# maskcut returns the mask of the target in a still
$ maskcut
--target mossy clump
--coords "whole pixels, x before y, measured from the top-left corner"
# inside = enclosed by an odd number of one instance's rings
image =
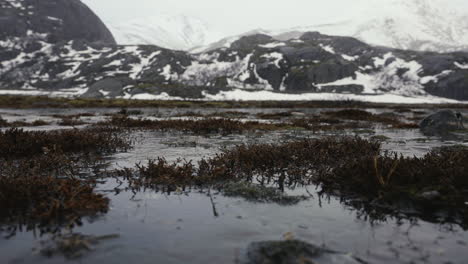
[[[143,111],[135,109],[131,110],[130,110],[126,108],[122,108],[118,113],[118,114],[123,115],[142,115],[143,113]]]
[[[1,175],[0,180],[0,205],[2,209],[0,215],[1,222],[4,224],[12,224],[14,227],[16,222],[29,228],[42,227],[50,227],[59,226],[63,223],[68,225],[71,224],[79,223],[80,217],[88,215],[93,215],[100,212],[102,213],[106,212],[108,208],[109,200],[101,194],[96,193],[92,184],[86,182],[78,179],[70,178],[62,178],[54,176],[36,175]],[[7,230],[12,232],[15,230]]]
[[[132,190],[150,188],[157,190],[162,189],[169,191],[174,191],[179,186],[183,187],[197,183],[195,166],[190,162],[179,160],[173,163],[169,163],[165,158],[158,158],[155,160],[149,160],[147,165],[136,164],[136,175],[133,170],[127,169],[120,170],[118,174],[126,177],[129,182],[129,186]]]
[[[62,120],[57,123],[60,126],[71,126],[73,127],[82,125],[87,124],[81,120],[81,119],[73,117],[65,117],[67,118],[62,118]]]
[[[258,131],[289,130],[327,131],[332,130],[336,131],[345,129],[366,128],[370,127],[370,125],[354,122],[339,122],[335,120],[327,119],[322,119],[295,118],[281,122],[268,123],[256,121],[241,121],[236,119],[224,118],[212,118],[190,119],[155,120],[143,119],[141,118],[137,119],[126,116],[118,115],[113,115],[110,120],[98,123],[98,126],[111,126],[123,128],[129,128],[146,129],[166,131],[169,130],[175,130],[187,133],[202,134],[200,135],[211,134],[240,134],[245,132]]]
[[[169,190],[191,186],[225,186],[228,194],[230,189],[236,189],[247,198],[256,199],[255,184],[273,187],[280,191],[300,185],[316,184],[322,188],[322,194],[335,195],[339,193],[341,199],[357,206],[356,201],[366,209],[364,213],[380,216],[388,214],[399,214],[405,211],[401,204],[411,205],[421,215],[428,214],[433,215],[441,211],[446,213],[446,219],[439,215],[436,221],[450,221],[468,228],[468,208],[465,204],[468,200],[468,148],[460,146],[434,149],[423,157],[407,157],[390,152],[382,151],[380,140],[367,140],[356,137],[330,138],[309,139],[279,144],[242,145],[222,152],[211,158],[200,160],[196,166],[189,162],[181,161],[170,164],[163,159],[152,161],[147,165],[138,165],[138,173],[134,173],[130,170],[125,171],[133,186]],[[258,200],[268,199],[259,195]],[[241,183],[246,185],[228,185]],[[267,192],[273,189],[262,189]]]
[[[62,119],[78,119],[82,117],[92,117],[97,115],[95,113],[85,112],[81,112],[83,113],[71,114],[66,114],[64,115],[60,114],[56,114],[52,115],[52,117]]]
[[[440,201],[432,200],[431,203],[444,202],[462,208],[467,197],[468,183],[468,148],[463,146],[457,146],[453,147],[448,147],[436,148],[421,158],[415,157],[404,157],[404,156],[386,152],[380,155],[373,156],[369,155],[353,159],[334,169],[333,173],[319,179],[327,188],[339,185],[340,189],[361,193],[376,198],[385,198],[387,193],[392,197],[396,193],[405,197],[411,197],[418,200],[418,194],[428,191],[438,191],[440,194]]]
[[[129,147],[129,142],[118,130],[107,128],[97,128],[95,129],[50,131],[44,132],[15,129],[0,131],[0,206],[0,232],[5,232],[13,235],[24,227],[28,230],[38,228],[41,232],[58,232],[63,227],[68,227],[81,224],[81,217],[92,217],[107,211],[109,204],[109,199],[95,191],[96,182],[94,174],[90,176],[88,172],[95,169],[95,165],[103,154],[125,149]]]
[[[363,214],[370,214],[377,218],[390,214],[395,215],[401,215],[407,208],[430,221],[456,223],[464,228],[468,228],[468,209],[467,205],[468,197],[468,147],[445,147],[435,149],[422,157],[405,157],[396,153],[386,152],[379,155],[365,155],[351,159],[334,168],[329,172],[321,175],[316,179],[316,183],[321,185],[324,193],[332,193],[337,190],[343,195],[343,199],[364,210]],[[359,199],[346,199],[352,197]]]
[[[317,173],[322,173],[354,156],[360,156],[372,154],[377,155],[380,150],[380,144],[376,142],[371,142],[358,138],[346,137],[344,138],[306,139],[299,141],[281,144],[241,145],[229,150],[224,151],[209,159],[201,159],[196,166],[190,162],[182,160],[171,163],[162,158],[149,161],[147,165],[137,164],[136,172],[129,169],[122,170],[118,173],[129,179],[131,188],[150,188],[157,189],[166,188],[174,191],[177,187],[194,186],[209,186],[239,181],[256,182],[262,185],[275,185],[282,191],[287,187],[292,187],[298,184],[310,184]]]
[[[43,120],[36,120],[32,122],[19,121],[9,122],[5,120],[0,116],[0,127],[28,127],[45,126],[50,124],[50,123]]]
[[[126,138],[122,136],[118,130],[113,128],[100,127],[80,130],[76,129],[69,130],[49,131],[25,131],[21,129],[12,128],[4,131],[0,131],[0,158],[11,159],[31,156],[43,154],[52,151],[59,151],[65,153],[90,152],[112,152],[121,149],[125,149],[129,147],[129,143]]]
[[[140,128],[145,129],[160,130],[164,131],[169,130],[176,130],[184,132],[189,132],[197,134],[224,134],[243,133],[244,131],[263,130],[273,130],[278,129],[283,126],[275,124],[263,123],[254,121],[242,122],[238,120],[222,118],[208,118],[196,120],[191,119],[187,120],[158,120],[136,119],[125,116],[113,116],[109,121],[101,123],[97,125],[107,125],[125,128]]]
[[[8,126],[8,122],[0,116],[0,127],[4,127]]]

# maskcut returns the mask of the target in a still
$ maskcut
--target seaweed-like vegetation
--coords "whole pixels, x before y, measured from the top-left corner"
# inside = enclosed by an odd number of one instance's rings
[[[124,128],[140,128],[156,130],[178,130],[184,132],[189,132],[197,134],[211,134],[215,133],[226,134],[241,133],[245,131],[260,130],[273,130],[286,127],[282,124],[278,124],[262,123],[255,121],[242,122],[238,120],[222,118],[219,119],[215,118],[208,118],[196,120],[191,119],[185,120],[160,120],[136,119],[125,116],[118,115],[116,116],[112,116],[110,120],[106,122],[102,122],[98,125],[114,126]]]
[[[36,120],[32,122],[19,121],[9,122],[5,120],[0,116],[0,127],[32,127],[49,125],[50,123],[43,120]]]
[[[58,232],[64,226],[72,226],[81,223],[81,217],[88,216],[93,216],[107,211],[109,200],[101,194],[95,192],[96,181],[91,177],[83,177],[82,173],[93,166],[98,155],[124,149],[129,148],[129,143],[118,130],[106,128],[100,128],[80,130],[69,130],[42,132],[34,131],[26,131],[14,128],[0,132],[0,205],[2,209],[0,213],[0,231],[6,232],[10,235],[14,235],[17,230],[38,228],[42,232]]]
[[[354,122],[342,122],[336,119],[324,118],[319,117],[290,119],[282,122],[270,122],[268,123],[256,121],[241,121],[236,119],[224,118],[181,119],[155,120],[144,119],[142,118],[137,119],[122,115],[113,115],[110,120],[98,123],[98,126],[109,126],[122,128],[160,130],[162,131],[173,130],[203,135],[208,134],[239,134],[250,131],[296,130],[322,131],[325,130],[337,130],[361,128],[370,128],[371,124],[366,124]]]
[[[388,215],[404,215],[408,206],[416,210],[420,216],[434,221],[456,223],[468,229],[468,207],[466,203],[468,199],[468,147],[448,147],[435,149],[423,157],[405,157],[389,152],[383,152],[379,141],[367,140],[355,137],[337,138],[310,139],[280,144],[240,145],[230,150],[226,150],[212,158],[200,160],[196,166],[189,162],[181,160],[171,164],[164,159],[153,160],[146,165],[137,165],[137,172],[127,169],[120,172],[129,179],[131,188],[150,188],[167,191],[171,191],[188,186],[218,186],[222,191],[233,183],[248,184],[254,183],[266,186],[274,186],[281,191],[301,185],[315,184],[321,186],[323,195],[335,195],[339,193],[343,201],[365,210],[362,214],[376,218]],[[237,188],[239,196],[256,197],[244,188]]]
[[[59,123],[58,121],[58,125],[63,126],[71,126],[73,127],[82,125],[87,124],[78,118],[72,117],[64,117],[66,118],[62,118],[62,119]]]
[[[343,193],[365,197],[370,204],[360,205],[367,207],[371,204],[384,211],[397,214],[401,210],[403,205],[408,206],[419,211],[422,216],[430,218],[436,213],[440,213],[438,221],[456,222],[464,228],[468,228],[468,208],[467,204],[468,196],[468,148],[462,146],[436,148],[423,157],[407,157],[387,152],[377,156],[368,155],[349,161],[334,169],[332,173],[321,175],[317,181],[322,184],[325,192],[338,189]]]
[[[160,190],[174,190],[188,186],[197,186],[216,185],[228,182],[257,182],[262,185],[267,184],[276,184],[281,191],[286,187],[291,188],[299,184],[312,184],[313,176],[317,173],[323,174],[337,163],[341,163],[350,158],[348,154],[352,153],[357,156],[365,155],[369,153],[378,154],[380,143],[372,142],[357,138],[345,138],[337,139],[329,138],[318,140],[307,139],[299,141],[281,144],[240,145],[230,150],[226,150],[209,159],[201,159],[196,166],[189,161],[182,160],[172,163],[167,162],[164,158],[149,161],[147,165],[137,164],[136,172],[129,169],[122,169],[119,173],[127,178],[132,189],[149,188]]]
[[[106,212],[108,207],[109,200],[101,194],[95,193],[94,188],[91,184],[78,179],[68,178],[60,179],[55,176],[35,175],[18,175],[12,176],[2,175],[0,178],[0,203],[2,210],[0,217],[3,223],[11,224],[7,231],[12,232],[16,230],[17,225],[25,225],[29,228],[35,227],[35,225],[48,231],[58,231],[53,229],[65,222],[68,225],[80,223],[80,217],[86,215],[92,215],[101,212]]]
[[[118,113],[118,114],[123,115],[142,115],[143,113],[143,111],[139,110],[130,110],[126,108],[122,108]]]
[[[200,113],[190,112],[176,116],[188,117],[189,116],[197,118],[183,119],[167,119],[153,120],[142,118],[133,118],[126,114],[115,114],[111,115],[109,120],[99,123],[98,125],[112,126],[122,128],[139,129],[162,130],[162,131],[173,130],[203,135],[208,134],[227,134],[242,133],[248,131],[296,130],[306,130],[315,132],[320,131],[339,131],[347,129],[368,128],[372,128],[375,122],[386,124],[394,128],[400,129],[415,128],[419,127],[417,124],[402,122],[398,116],[390,115],[376,115],[366,111],[351,109],[347,109],[339,111],[330,112],[320,115],[307,116],[293,112],[263,113],[256,114],[258,118],[275,120],[270,122],[250,121],[228,118],[228,116],[245,115],[245,113],[233,111],[229,111],[221,114],[217,113],[209,115],[204,115]]]
[[[382,114],[374,114],[364,110],[356,109],[345,109],[337,111],[330,111],[323,113],[326,115],[334,118],[350,120],[361,121],[365,121],[385,124],[389,125],[393,128],[404,129],[408,129],[419,128],[419,125],[414,123],[406,123],[402,121],[396,116],[392,115],[388,115],[384,113]]]
[[[100,128],[85,129],[81,130],[75,129],[71,130],[51,131],[47,132],[43,131],[25,131],[21,129],[14,128],[3,131],[0,131],[0,158],[7,159],[11,159],[46,154],[50,152],[61,152],[65,153],[82,152],[113,152],[120,149],[124,149],[130,146],[127,140],[119,133],[117,129],[113,128],[100,127]]]

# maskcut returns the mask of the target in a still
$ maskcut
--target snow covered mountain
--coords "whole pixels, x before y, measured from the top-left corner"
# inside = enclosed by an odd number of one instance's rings
[[[221,34],[215,32],[203,21],[197,18],[179,14],[177,15],[172,15],[160,13],[150,17],[136,19],[129,21],[122,22],[117,24],[107,23],[118,44],[125,45],[142,45],[147,44],[156,45],[165,48],[179,50],[188,50],[198,46],[202,46],[217,40],[221,37]]]
[[[0,94],[40,94],[58,96],[76,96],[98,98],[166,99],[247,100],[338,100],[353,99],[384,102],[445,102],[468,101],[468,52],[441,53],[413,51],[370,45],[355,38],[322,34],[318,32],[284,32],[273,37],[259,30],[250,33],[245,36],[227,39],[211,51],[194,54],[153,45],[117,45],[104,24],[79,0],[0,0],[0,16],[3,20],[1,25],[18,25],[5,27],[0,33]],[[185,32],[192,32],[190,27]],[[57,9],[49,8],[57,5]]]
[[[194,52],[207,51],[226,46],[243,36],[261,33],[273,36],[279,40],[284,40],[296,38],[306,32],[315,31],[330,35],[349,36],[373,45],[390,47],[400,49],[405,49],[423,51],[450,52],[464,50],[468,50],[468,10],[462,11],[457,11],[449,7],[445,1],[437,0],[389,0],[383,1],[371,0],[363,11],[356,14],[351,14],[347,17],[331,18],[325,23],[318,22],[308,26],[274,30],[268,29],[259,29],[236,36],[230,36],[204,47],[195,48]]]
[[[361,16],[354,17],[349,20],[326,25],[315,25],[296,29],[294,30],[307,31],[315,30],[327,34],[350,36],[357,38],[370,44],[378,45],[402,49],[445,52],[468,49],[468,9],[464,13],[455,10],[447,5],[447,1],[433,0],[389,0],[387,1],[374,1]]]
[[[134,45],[151,44],[170,49],[190,51],[194,53],[211,50],[222,47],[226,47],[243,36],[261,33],[274,36],[279,40],[285,40],[299,37],[306,32],[317,31],[324,34],[354,37],[372,45],[383,46],[401,49],[424,51],[449,52],[453,51],[468,50],[468,10],[456,10],[444,0],[368,0],[365,7],[355,9],[345,16],[335,17],[331,16],[325,21],[311,17],[308,26],[280,29],[254,29],[241,35],[233,36],[212,30],[214,26],[198,18],[179,14],[170,14],[158,13],[153,16],[115,23],[107,23],[118,44],[127,45]]]

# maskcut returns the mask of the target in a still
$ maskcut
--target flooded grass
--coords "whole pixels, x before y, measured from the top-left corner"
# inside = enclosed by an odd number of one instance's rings
[[[42,120],[36,120],[32,122],[19,121],[9,122],[5,120],[0,116],[0,128],[11,127],[33,127],[50,125],[50,122],[49,122]]]
[[[243,122],[238,120],[222,118],[219,119],[215,118],[210,118],[195,120],[191,119],[187,120],[159,120],[137,119],[130,118],[127,116],[113,116],[109,121],[100,123],[99,125],[105,125],[126,128],[136,128],[158,130],[166,131],[169,130],[176,130],[184,132],[189,132],[197,134],[226,134],[241,133],[245,131],[264,130],[276,130],[287,126],[280,124],[261,123],[257,121],[251,121]]]
[[[71,126],[73,127],[83,125],[87,123],[83,121],[78,118],[62,118],[62,119],[59,123],[58,121],[58,125],[63,126]]]
[[[179,119],[151,120],[142,118],[136,119],[121,115],[113,115],[110,120],[98,123],[98,125],[111,126],[122,128],[144,129],[166,131],[173,130],[200,135],[217,134],[227,135],[230,134],[241,134],[245,132],[259,131],[296,130],[321,131],[342,131],[346,129],[355,129],[360,128],[369,129],[373,124],[360,122],[344,122],[338,119],[330,118],[324,118],[315,116],[310,118],[295,118],[279,122],[271,122],[249,121],[225,118]],[[393,128],[415,128],[414,124],[407,124],[392,120]]]
[[[335,194],[338,190],[342,199],[365,199],[371,207],[371,212],[384,207],[388,210],[391,205],[394,214],[405,208],[398,207],[402,202],[414,203],[415,208],[420,205],[433,210],[445,210],[449,215],[440,221],[454,222],[466,227],[468,223],[468,208],[466,204],[468,197],[468,180],[466,172],[468,168],[468,148],[463,147],[441,148],[432,151],[423,157],[404,157],[395,153],[381,151],[381,142],[377,140],[366,140],[356,137],[312,139],[279,144],[241,145],[221,153],[212,158],[200,160],[196,166],[190,162],[180,160],[171,164],[162,158],[152,160],[146,165],[137,165],[137,174],[128,169],[121,172],[130,180],[132,187],[171,191],[189,186],[212,186],[218,184],[227,192],[255,200],[256,195],[262,196],[262,192],[273,191],[267,188],[256,193],[253,183],[265,186],[273,186],[280,191],[310,184],[316,184],[322,187],[324,193]]]
[[[13,235],[24,227],[29,230],[38,228],[42,232],[56,232],[62,227],[81,223],[81,217],[107,212],[110,200],[103,195],[95,192],[95,182],[92,178],[82,178],[82,172],[91,166],[98,157],[93,155],[113,152],[126,149],[130,146],[128,141],[118,130],[101,128],[96,129],[50,131],[46,132],[32,131],[26,131],[19,129],[11,129],[0,132],[0,205],[2,209],[0,213],[0,231]]]
[[[7,159],[11,159],[46,154],[50,152],[76,153],[79,152],[113,152],[121,149],[125,149],[130,146],[126,138],[122,136],[117,129],[111,128],[101,127],[97,128],[79,130],[77,129],[69,130],[51,131],[47,132],[43,131],[25,131],[21,129],[14,128],[3,131],[0,131],[0,158]]]
[[[359,156],[372,154],[377,156],[380,144],[353,137],[336,139],[328,138],[320,140],[310,139],[282,144],[241,145],[229,150],[224,151],[211,158],[200,160],[196,166],[189,161],[179,160],[173,163],[169,163],[163,158],[149,161],[147,165],[137,164],[136,173],[132,174],[132,169],[125,169],[119,172],[130,180],[131,186],[138,187],[158,188],[162,185],[174,189],[190,185],[205,186],[219,183],[245,181],[249,182],[256,181],[261,184],[274,184],[282,190],[286,187],[292,187],[298,184],[310,184],[316,172],[328,171],[332,165],[343,162],[350,158],[350,153],[355,156]]]
[[[33,175],[2,175],[0,179],[0,203],[2,210],[0,217],[2,223],[0,230],[5,229],[6,232],[13,234],[19,226],[23,225],[28,229],[38,228],[52,232],[63,224],[67,225],[80,224],[80,217],[93,215],[106,212],[109,204],[109,199],[100,194],[95,193],[93,185],[78,179],[71,178],[59,178],[55,176]]]
[[[468,167],[468,148],[462,146],[458,147],[446,147],[434,149],[423,157],[406,157],[393,153],[386,153],[376,156],[368,155],[351,160],[334,169],[333,172],[320,176],[318,181],[327,193],[338,189],[342,194],[357,195],[364,198],[371,204],[375,205],[373,210],[380,209],[384,212],[397,214],[408,206],[413,208],[421,215],[431,216],[438,215],[438,221],[445,222],[451,222],[459,224],[464,228],[468,228],[468,208],[467,204],[468,196],[468,179],[467,175]]]

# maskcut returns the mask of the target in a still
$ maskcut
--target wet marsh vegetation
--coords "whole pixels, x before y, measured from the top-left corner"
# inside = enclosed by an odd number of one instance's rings
[[[21,230],[23,226],[27,229],[38,229],[42,232],[56,232],[60,227],[69,226],[80,223],[83,216],[91,216],[108,211],[109,199],[103,195],[95,192],[95,180],[83,177],[82,173],[93,166],[97,157],[102,154],[124,150],[130,147],[129,142],[116,130],[103,128],[95,129],[48,131],[25,131],[21,129],[12,128],[0,132],[0,204],[2,209],[0,215],[0,231],[5,231],[8,236],[14,235],[16,231]]]
[[[432,110],[418,106],[362,107],[349,101],[342,106],[289,108],[280,103],[274,108],[264,106],[211,108],[201,102],[177,107],[144,108],[157,103],[148,101],[143,108],[133,108],[126,103],[113,108],[85,108],[1,109],[0,158],[0,248],[4,262],[39,263],[61,263],[78,258],[83,262],[126,263],[137,257],[144,263],[153,263],[155,258],[164,263],[248,263],[270,257],[292,261],[312,261],[321,263],[465,263],[468,237],[468,159],[467,138],[462,136],[456,140],[424,136],[418,129],[419,122]],[[35,127],[27,125],[37,120],[45,122]],[[84,104],[67,100],[67,104]],[[307,257],[298,260],[298,254]]]

